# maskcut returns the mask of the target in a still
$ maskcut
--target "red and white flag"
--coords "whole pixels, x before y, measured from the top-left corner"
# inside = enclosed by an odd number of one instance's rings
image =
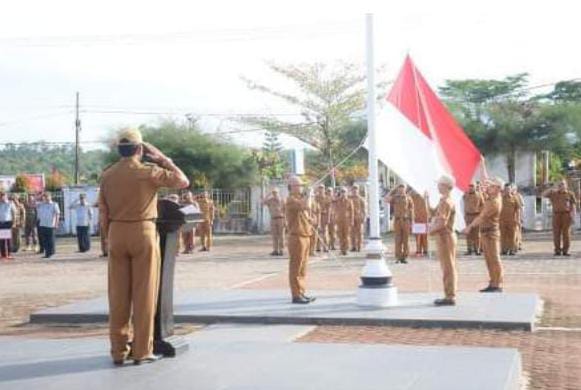
[[[378,158],[413,188],[421,194],[427,191],[430,195],[431,204],[440,199],[435,181],[443,174],[448,174],[456,179],[456,188],[451,192],[457,206],[457,216],[463,215],[459,206],[462,195],[467,189],[480,165],[481,155],[479,151],[430,87],[409,56],[408,56],[390,92],[386,97],[387,103],[379,110],[376,122],[376,134]],[[462,218],[456,221],[463,225]]]

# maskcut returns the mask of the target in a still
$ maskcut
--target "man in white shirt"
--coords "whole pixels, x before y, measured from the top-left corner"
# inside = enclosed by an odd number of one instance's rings
[[[42,242],[45,250],[45,254],[44,258],[49,258],[53,256],[55,252],[55,231],[59,223],[60,211],[59,205],[52,201],[50,193],[44,193],[42,196],[42,202],[37,205],[37,217],[39,221],[39,236],[42,237]]]
[[[90,250],[90,227],[93,215],[92,209],[87,203],[85,194],[79,194],[79,200],[74,202],[69,208],[76,210],[76,229],[79,252],[83,253]]]
[[[11,255],[11,243],[12,227],[15,215],[15,211],[14,206],[12,202],[8,200],[6,193],[2,191],[0,194],[0,259],[14,259]]]

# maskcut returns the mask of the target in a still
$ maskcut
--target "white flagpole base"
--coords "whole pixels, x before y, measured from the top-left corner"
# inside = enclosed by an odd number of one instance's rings
[[[367,307],[388,307],[398,305],[398,290],[392,283],[392,275],[383,256],[383,245],[380,239],[377,238],[368,240],[366,247],[367,256],[366,257],[366,262],[361,275],[362,285],[358,287],[357,296],[357,305]]]

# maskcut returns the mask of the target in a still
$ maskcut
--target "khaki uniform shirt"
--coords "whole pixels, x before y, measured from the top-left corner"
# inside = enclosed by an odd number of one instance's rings
[[[284,218],[284,201],[283,199],[279,197],[275,198],[274,197],[270,197],[265,203],[269,210],[270,215],[272,219],[277,219]]]
[[[519,212],[521,207],[520,200],[515,195],[511,194],[507,195],[506,194],[502,196],[502,205],[500,217],[500,220],[506,223],[517,222],[520,212]]]
[[[334,219],[337,224],[342,223],[353,224],[353,215],[354,217],[353,210],[354,210],[352,201],[348,197],[342,198],[340,197],[335,200],[335,203],[333,211]]]
[[[354,223],[361,223],[365,220],[366,216],[366,203],[365,199],[361,196],[359,195],[355,195],[357,196],[352,196],[348,197],[352,200],[353,205]]]
[[[294,235],[304,237],[309,237],[313,234],[313,230],[311,226],[309,215],[310,209],[302,197],[290,194],[288,197],[285,204],[285,208],[287,224],[287,228],[290,235]]]
[[[320,211],[322,215],[329,215],[332,201],[331,197],[330,197],[326,195],[317,195],[315,198],[320,207]]]
[[[442,197],[439,203],[436,208],[435,215],[435,223],[440,227],[433,231],[433,233],[440,234],[448,233],[452,233],[454,228],[455,214],[456,212],[454,203],[450,197]]]
[[[479,192],[475,191],[473,194],[468,192],[463,195],[464,211],[465,215],[477,215],[481,212],[484,205],[484,199],[483,195]]]
[[[500,194],[494,197],[489,196],[487,200],[484,203],[483,209],[479,215],[483,217],[480,224],[481,230],[484,233],[499,230],[499,222],[500,214],[502,206],[502,199]]]
[[[408,219],[412,222],[414,219],[414,205],[412,200],[410,196],[406,195],[393,195],[391,201],[394,211],[393,216],[397,219]]]
[[[558,213],[571,212],[576,206],[577,201],[573,192],[568,190],[564,191],[554,191],[556,190],[550,192],[547,198],[549,198],[552,204],[554,213]]]
[[[212,199],[202,197],[198,199],[198,204],[204,221],[207,221],[212,222],[214,219],[215,208]]]
[[[145,164],[134,158],[123,158],[105,170],[102,175],[99,196],[99,204],[100,220],[106,230],[109,223],[117,221],[124,222],[135,222],[149,220],[155,220],[157,216],[157,193],[160,187],[176,188],[181,181],[175,173],[153,164]]]
[[[21,228],[25,226],[26,220],[26,211],[24,205],[21,203],[17,204],[19,205],[14,204],[15,213],[14,214],[14,222],[13,227],[16,228]]]
[[[414,218],[415,218],[414,222],[419,223],[427,223],[429,214],[428,205],[426,199],[421,195],[415,192],[412,196],[413,205],[414,209]]]
[[[24,208],[25,206],[25,226],[36,226],[37,221],[36,202],[26,202]]]

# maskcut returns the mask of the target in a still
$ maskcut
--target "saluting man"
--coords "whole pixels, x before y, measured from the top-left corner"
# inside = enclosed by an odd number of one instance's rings
[[[544,191],[542,196],[548,198],[551,202],[553,210],[552,224],[553,226],[554,252],[556,256],[570,256],[569,252],[570,246],[570,230],[576,214],[576,209],[577,201],[573,192],[569,190],[566,180],[561,180],[556,187],[551,188]]]
[[[304,193],[304,184],[300,178],[294,176],[289,179],[288,185],[290,193],[286,201],[285,206],[286,218],[288,226],[289,280],[293,304],[308,304],[314,301],[315,297],[310,297],[306,295],[306,280],[307,266],[310,253],[311,241],[311,237],[313,233],[313,229],[310,218],[310,210],[312,201],[312,197],[308,194]]]
[[[99,206],[100,220],[108,237],[109,253],[109,315],[111,354],[115,365],[122,365],[129,355],[130,329],[130,320],[133,320],[132,356],[135,364],[154,362],[161,357],[153,355],[153,340],[154,320],[159,283],[160,261],[160,251],[155,221],[157,217],[157,192],[161,187],[184,188],[188,186],[189,182],[185,175],[172,161],[156,148],[149,144],[143,143],[141,133],[135,129],[123,129],[118,135],[117,143],[120,160],[105,170],[102,175],[99,196]],[[156,164],[145,164],[140,161],[144,152]]]
[[[273,250],[271,253],[272,256],[283,256],[285,228],[286,221],[284,207],[284,200],[279,196],[279,192],[277,188],[273,188],[271,193],[267,198],[263,200],[263,204],[267,206],[269,210],[271,222],[271,232],[273,243]]]

